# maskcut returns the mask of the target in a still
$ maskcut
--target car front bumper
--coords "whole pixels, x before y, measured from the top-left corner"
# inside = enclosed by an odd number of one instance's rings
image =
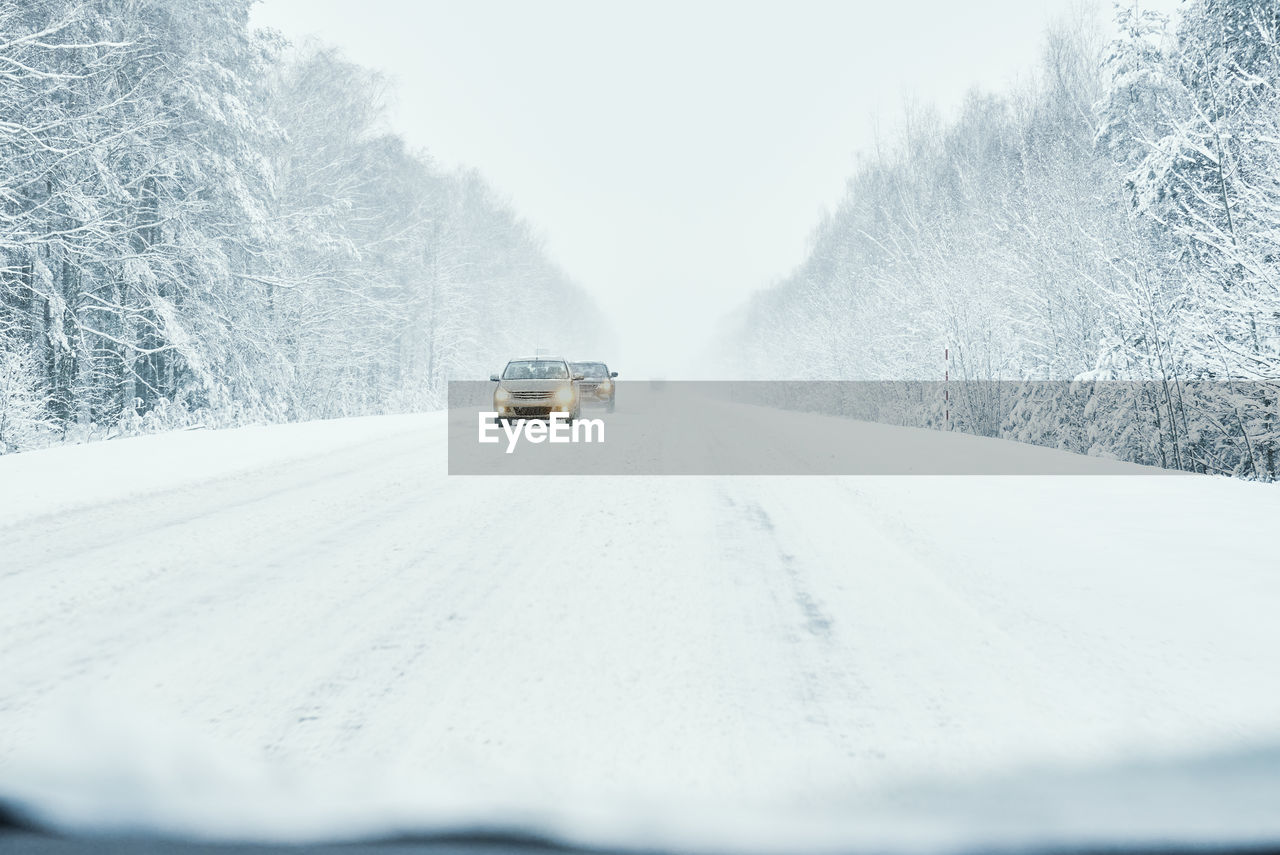
[[[568,416],[573,414],[575,408],[558,405],[553,406],[541,405],[525,406],[519,405],[495,405],[494,411],[498,413],[499,418],[510,419],[536,419],[549,420],[553,412],[559,412]]]

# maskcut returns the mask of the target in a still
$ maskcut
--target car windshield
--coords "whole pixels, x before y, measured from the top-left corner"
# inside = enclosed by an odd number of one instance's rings
[[[511,380],[559,380],[568,379],[569,375],[567,367],[563,361],[555,360],[528,360],[508,363],[502,379]]]
[[[600,379],[608,377],[608,368],[604,363],[594,362],[576,362],[571,364],[574,372],[582,374],[587,379]]]

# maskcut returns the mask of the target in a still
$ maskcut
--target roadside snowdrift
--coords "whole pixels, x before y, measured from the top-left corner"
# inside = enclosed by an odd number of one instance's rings
[[[429,430],[439,419],[439,413],[365,417],[219,430],[191,430],[52,448],[0,457],[0,527],[31,518],[89,506],[115,503],[134,497],[195,485],[245,472],[325,454],[345,447],[412,430]]]

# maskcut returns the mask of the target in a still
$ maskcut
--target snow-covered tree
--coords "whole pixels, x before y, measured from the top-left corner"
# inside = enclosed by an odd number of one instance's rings
[[[49,397],[44,387],[36,360],[29,347],[20,347],[11,342],[7,345],[0,343],[0,454],[22,450],[38,445],[54,427],[48,413]]]
[[[770,364],[804,366],[793,374],[859,379],[934,381],[949,373],[954,424],[964,429],[1173,467],[1273,480],[1277,475],[1280,348],[1280,8],[1272,0],[1187,0],[1175,27],[1163,15],[1118,7],[1118,38],[1106,46],[1088,14],[1066,19],[1049,31],[1035,81],[1003,96],[973,93],[951,123],[942,123],[915,107],[907,109],[899,140],[879,148],[849,181],[845,199],[815,232],[812,252],[792,276],[755,298],[724,337],[731,364],[766,376],[755,357],[760,341],[770,342]],[[922,400],[916,421],[931,424],[936,407]]]
[[[518,342],[574,348],[597,329],[589,301],[546,257],[532,231],[475,174],[445,172],[386,129],[381,117],[386,85],[378,76],[321,47],[292,50],[277,35],[250,30],[247,0],[0,0],[0,331],[33,359],[36,386],[48,392],[46,414],[66,436],[202,422],[215,424],[386,411],[439,404],[451,376],[485,376],[504,350]]]

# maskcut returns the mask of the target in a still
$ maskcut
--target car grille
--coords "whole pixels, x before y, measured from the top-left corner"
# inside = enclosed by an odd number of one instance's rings
[[[582,392],[594,392],[599,384],[593,383],[588,383],[582,382],[580,386]]]
[[[514,400],[531,401],[548,400],[552,398],[552,392],[534,391],[515,391],[511,393]]]

